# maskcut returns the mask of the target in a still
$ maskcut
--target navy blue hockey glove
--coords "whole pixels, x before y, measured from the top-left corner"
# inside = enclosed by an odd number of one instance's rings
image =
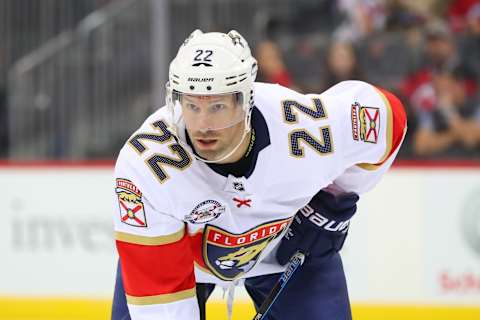
[[[349,225],[349,221],[356,211],[359,197],[356,193],[348,193],[335,196],[325,191],[319,191],[308,204],[297,212],[287,232],[281,241],[276,255],[277,261],[282,265],[286,264],[294,253],[299,250],[309,256],[309,260],[322,260],[339,251],[342,247],[346,237]]]

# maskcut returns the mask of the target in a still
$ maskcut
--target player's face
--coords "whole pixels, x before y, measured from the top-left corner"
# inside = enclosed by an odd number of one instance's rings
[[[202,157],[208,160],[214,160],[219,159],[228,153],[239,144],[243,134],[244,126],[245,113],[241,105],[237,100],[234,94],[228,94],[224,95],[210,95],[206,96],[184,95],[181,100],[182,113],[188,133],[196,152]]]

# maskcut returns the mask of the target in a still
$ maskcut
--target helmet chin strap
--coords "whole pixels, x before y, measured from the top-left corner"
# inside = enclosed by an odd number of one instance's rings
[[[250,129],[249,127],[245,127],[245,128],[243,131],[242,137],[238,144],[229,152],[225,155],[219,159],[212,160],[208,160],[198,156],[196,155],[198,154],[194,153],[195,158],[200,161],[207,163],[218,163],[227,159],[235,153],[239,148],[242,144],[245,139],[245,138],[250,131]]]

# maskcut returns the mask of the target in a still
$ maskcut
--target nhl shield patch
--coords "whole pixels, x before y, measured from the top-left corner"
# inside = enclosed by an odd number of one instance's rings
[[[244,233],[238,234],[234,234],[215,226],[209,225],[205,228],[203,242],[203,258],[207,266],[212,273],[221,279],[229,281],[234,280],[254,267],[261,253],[268,245],[273,240],[279,236],[288,225],[291,219],[273,221],[256,227]]]
[[[371,143],[377,143],[380,130],[380,108],[362,106],[357,102],[352,105],[351,110],[352,131],[352,135],[353,139],[357,141],[361,141]]]
[[[116,180],[116,193],[118,197],[120,213],[120,218],[122,222],[131,226],[140,227],[147,227],[147,223],[145,214],[144,205],[142,201],[142,192],[129,180],[120,178]]]

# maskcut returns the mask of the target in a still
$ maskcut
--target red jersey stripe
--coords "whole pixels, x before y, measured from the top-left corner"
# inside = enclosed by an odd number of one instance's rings
[[[186,232],[182,239],[176,242],[162,245],[145,245],[128,243],[118,240],[116,242],[122,268],[122,275],[126,294],[130,296],[141,297],[175,293],[191,289],[195,287],[195,282],[193,256],[191,248],[190,238]]]
[[[205,271],[209,273],[208,268],[203,258],[203,230],[200,231],[192,235],[190,235],[191,240],[192,250],[195,262]]]
[[[380,164],[386,161],[397,149],[400,145],[404,136],[407,125],[407,119],[405,109],[402,103],[395,95],[388,91],[384,89],[376,87],[386,98],[390,105],[391,111],[393,119],[392,124],[393,126],[392,131],[392,135],[391,148],[387,155]]]

